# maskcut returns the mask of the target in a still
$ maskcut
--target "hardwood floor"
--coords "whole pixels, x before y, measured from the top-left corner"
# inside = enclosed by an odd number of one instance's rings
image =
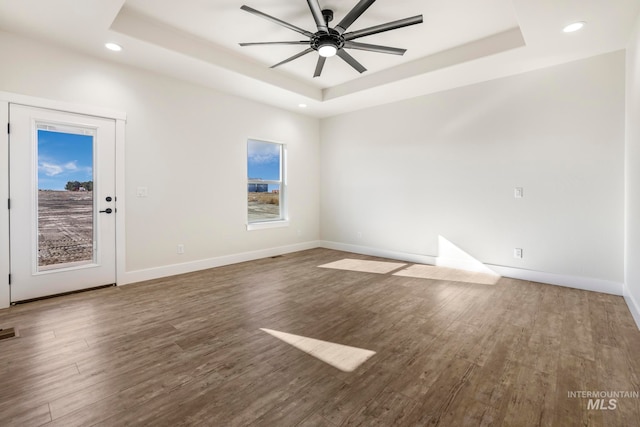
[[[494,286],[331,269],[317,266],[345,259],[386,260],[323,249],[314,250],[121,287],[104,289],[25,304],[0,311],[0,328],[16,327],[20,336],[0,341],[0,424],[5,426],[244,425],[285,426],[419,425],[468,426],[487,425],[640,426],[640,398],[618,397],[614,409],[588,409],[590,399],[570,392],[640,391],[640,333],[621,297],[502,278]],[[353,372],[342,372],[259,329],[269,329],[377,352]]]

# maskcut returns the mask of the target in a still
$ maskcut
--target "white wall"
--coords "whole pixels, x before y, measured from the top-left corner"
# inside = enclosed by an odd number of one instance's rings
[[[638,326],[640,327],[640,17],[627,49],[626,65],[627,69],[627,87],[626,92],[627,96],[626,125],[626,193],[627,197],[626,212],[626,223],[627,227],[626,240],[625,297]]]
[[[0,67],[0,90],[61,101],[109,108],[127,113],[126,136],[126,268],[128,272],[145,271],[142,275],[130,275],[131,280],[182,271],[165,267],[177,264],[187,265],[183,270],[208,266],[206,260],[217,259],[234,260],[233,255],[282,247],[293,248],[304,247],[306,242],[316,242],[319,236],[319,120],[225,94],[149,72],[111,63],[0,32],[0,51],[6,59]],[[246,140],[250,137],[282,142],[288,146],[289,208],[290,226],[285,228],[246,231]],[[148,198],[136,198],[137,186],[148,186]],[[177,255],[177,243],[185,244],[185,255]]]
[[[581,61],[330,118],[321,122],[321,238],[327,242],[437,257],[439,234],[483,263],[577,278],[586,278],[614,285],[609,291],[622,294],[624,222],[624,164],[625,52],[617,52]],[[514,187],[524,187],[524,199],[514,199]],[[520,260],[512,256],[514,248],[524,248],[524,258]]]
[[[275,248],[312,247],[317,239],[396,253],[417,254],[417,259],[437,256],[440,235],[486,264],[617,283],[623,283],[625,53],[617,52],[569,64],[427,96],[319,121],[149,72],[109,63],[0,32],[0,51],[11,59],[0,66],[0,90],[124,111],[128,118],[126,133],[127,269],[130,281],[178,272],[239,259],[238,254],[264,254]],[[247,136],[288,143],[291,227],[247,232],[245,227],[245,143]],[[640,302],[640,267],[632,261],[640,256],[640,230],[630,220],[640,212],[640,125],[637,119],[640,109],[638,32],[627,54],[627,155],[628,226],[626,279],[628,296]],[[149,187],[149,198],[135,198],[137,186]],[[514,247],[524,248],[524,259],[518,261],[511,256]],[[513,199],[515,186],[524,187],[525,199]],[[185,243],[186,255],[176,255],[176,243]]]

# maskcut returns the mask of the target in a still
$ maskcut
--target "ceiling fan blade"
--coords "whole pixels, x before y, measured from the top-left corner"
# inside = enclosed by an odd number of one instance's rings
[[[406,49],[397,48],[377,45],[361,43],[350,41],[346,41],[344,44],[344,48],[347,48],[373,52],[391,54],[399,55],[403,55],[406,51]]]
[[[243,46],[265,45],[292,45],[307,44],[311,43],[308,40],[304,41],[285,41],[263,42],[257,42],[239,43],[239,45],[245,47]]]
[[[248,6],[244,5],[240,7],[241,9],[258,16],[280,25],[309,37],[313,37],[313,33],[310,32],[293,25],[274,17],[254,9]]]
[[[328,33],[328,28],[323,15],[322,10],[319,4],[318,0],[307,0],[310,9],[317,26],[318,31],[323,31]]]
[[[367,71],[365,67],[363,66],[349,54],[343,49],[339,49],[336,54],[360,73]]]
[[[320,56],[319,55],[317,64],[313,78],[318,77],[321,75],[324,65],[326,61],[326,57]]]
[[[343,34],[353,22],[359,18],[376,0],[361,0],[340,22],[335,28],[340,34]]]
[[[379,33],[388,31],[396,29],[421,23],[423,22],[423,15],[418,15],[413,17],[412,17],[390,22],[388,23],[375,26],[352,32],[344,34],[344,39],[347,40],[354,40],[354,39]]]
[[[275,68],[286,63],[290,62],[303,56],[309,53],[315,51],[311,48],[309,48],[281,62],[270,67],[271,68]]]

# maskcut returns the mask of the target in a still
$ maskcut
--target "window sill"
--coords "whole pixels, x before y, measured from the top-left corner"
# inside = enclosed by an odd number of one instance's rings
[[[289,226],[289,220],[278,220],[276,221],[270,221],[251,223],[247,224],[247,230],[249,231],[265,229],[280,228]]]

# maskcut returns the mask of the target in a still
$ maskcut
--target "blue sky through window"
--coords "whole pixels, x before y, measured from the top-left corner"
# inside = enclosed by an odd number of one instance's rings
[[[68,181],[77,181],[82,182],[93,181],[93,136],[42,130],[38,130],[38,190],[63,190]]]
[[[280,180],[281,160],[281,145],[273,143],[252,140],[248,140],[248,178],[258,180]],[[270,185],[268,190],[277,189],[279,186]]]

